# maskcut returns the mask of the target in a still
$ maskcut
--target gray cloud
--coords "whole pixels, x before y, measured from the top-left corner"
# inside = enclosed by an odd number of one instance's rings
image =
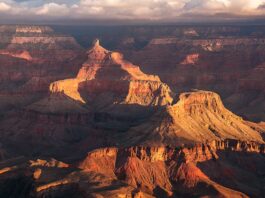
[[[265,0],[144,0],[140,1],[132,0],[0,0],[0,17],[7,20],[21,17],[25,20],[34,18],[36,20],[49,20],[60,19],[65,20],[82,19],[86,20],[95,19],[131,20],[164,21],[181,20],[185,16],[195,16],[202,15],[215,16],[221,13],[226,13],[234,16],[238,15],[242,16],[261,16],[265,15],[264,10]]]
[[[265,9],[265,3],[262,4],[257,8],[262,10]]]

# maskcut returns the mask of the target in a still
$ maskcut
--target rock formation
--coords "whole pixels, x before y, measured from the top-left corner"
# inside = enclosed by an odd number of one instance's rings
[[[264,190],[263,182],[264,168],[265,163],[264,156],[265,149],[264,145],[251,142],[242,142],[233,140],[215,141],[186,147],[152,147],[140,146],[121,148],[114,147],[97,149],[90,152],[81,160],[77,163],[66,163],[53,159],[36,159],[28,161],[24,158],[17,158],[1,164],[1,166],[7,168],[0,170],[0,182],[6,189],[0,188],[0,195],[13,195],[26,197],[30,195],[36,197],[41,197],[45,196],[54,197],[58,196],[85,197],[144,197],[148,198],[155,197],[187,197],[194,196],[198,197],[202,196],[239,197],[262,197]],[[15,185],[16,191],[11,191]],[[31,185],[31,189],[26,187]],[[16,166],[12,166],[15,162]]]
[[[105,49],[99,44],[99,40],[96,40],[91,48],[87,53],[88,58],[79,71],[77,77],[73,79],[68,79],[55,82],[50,85],[50,89],[51,93],[63,93],[73,99],[82,103],[87,103],[88,106],[92,106],[93,100],[103,93],[107,94],[113,98],[110,104],[128,104],[151,105],[162,105],[171,104],[173,100],[170,88],[165,84],[160,81],[159,77],[143,73],[140,68],[123,59],[123,55],[117,52],[112,52]]]
[[[119,46],[124,53],[128,60],[141,65],[142,70],[149,73],[154,73],[159,76],[162,81],[166,83],[175,91],[179,93],[192,89],[213,90],[219,93],[224,99],[224,103],[235,112],[248,119],[255,121],[262,121],[264,116],[264,107],[260,104],[264,102],[264,95],[263,91],[264,79],[262,76],[261,66],[264,62],[264,37],[234,35],[233,31],[237,34],[245,34],[245,32],[239,32],[235,30],[226,32],[226,27],[221,32],[217,33],[221,29],[212,27],[203,31],[198,28],[192,28],[198,33],[199,37],[191,38],[171,35],[181,32],[181,28],[171,32],[164,36],[157,33],[160,28],[153,30],[146,38],[147,45],[140,49],[135,49]],[[258,97],[260,102],[255,102]],[[258,76],[257,71],[261,71]]]
[[[47,26],[31,26],[21,25],[17,25],[15,28],[16,33],[40,33],[38,34],[45,33],[49,33],[53,32],[52,28],[51,28]],[[11,27],[10,28],[11,30]]]
[[[55,33],[50,27],[42,26],[22,26],[8,25],[6,26],[0,26],[1,41],[0,42],[0,80],[1,84],[0,89],[0,98],[1,102],[0,107],[1,111],[8,111],[18,107],[23,107],[45,96],[49,90],[49,84],[54,81],[61,79],[69,78],[78,68],[77,68],[82,61],[82,47],[76,42],[74,38],[69,36]],[[25,97],[25,100],[20,99]]]
[[[196,64],[198,62],[199,58],[199,54],[195,54],[197,53],[193,54],[190,54],[186,56],[186,57],[181,64],[185,65],[192,64]]]
[[[0,50],[0,54],[3,55],[9,55],[9,56],[17,58],[22,59],[29,61],[32,61],[32,58],[29,52],[28,51],[14,52],[3,51],[5,50],[1,51]]]
[[[145,38],[150,34],[148,28],[135,28],[141,33],[141,37],[126,36],[118,43],[137,51],[130,54],[111,51],[101,47],[99,40],[95,40],[92,47],[86,52],[78,45],[72,37],[55,34],[50,27],[36,26],[0,26],[0,34],[3,38],[0,42],[0,82],[0,110],[4,109],[0,114],[0,197],[115,197],[154,198],[159,197],[262,197],[264,193],[265,139],[265,124],[247,121],[228,110],[217,93],[199,90],[181,92],[195,87],[202,87],[220,91],[228,104],[239,104],[238,111],[252,117],[261,118],[264,98],[263,73],[263,39],[249,39],[215,38],[212,34],[216,35],[226,32],[236,35],[237,28],[223,28],[209,29],[205,32],[198,28],[166,28],[160,31],[145,43]],[[128,58],[144,66],[139,67],[126,60]],[[252,52],[245,52],[246,46],[251,46]],[[253,54],[259,54],[259,59],[252,60]],[[170,36],[162,37],[170,31],[174,31]],[[247,104],[242,112],[241,103]],[[180,92],[179,100],[174,96]],[[209,33],[211,39],[204,39]],[[257,66],[253,70],[253,60]],[[146,73],[155,73],[160,75],[150,75]],[[162,81],[169,83],[170,87]]]
[[[123,141],[125,145],[131,144],[134,145],[171,145],[181,145],[185,143],[189,143],[204,142],[214,140],[234,139],[246,141],[250,140],[263,143],[262,134],[258,131],[252,128],[241,118],[237,116],[225,108],[220,98],[216,93],[204,91],[196,91],[194,92],[182,93],[178,102],[172,106],[168,106],[164,109],[156,113],[149,121],[139,126],[130,129],[126,137],[127,141]]]
[[[249,157],[255,160],[255,171],[261,171],[264,164],[264,160],[262,156],[264,153],[264,145],[248,142],[244,142],[229,140],[224,141],[213,141],[206,144],[197,144],[197,146],[176,148],[164,147],[134,147],[121,149],[115,148],[100,149],[90,152],[85,159],[79,165],[80,168],[90,172],[95,172],[107,175],[111,178],[116,177],[121,180],[132,186],[157,197],[184,196],[201,196],[206,193],[208,196],[241,197],[248,197],[246,194],[254,196],[260,196],[262,192],[262,187],[257,183],[253,184],[248,188],[244,187],[249,183],[242,178],[240,174],[246,174],[247,170],[252,171],[247,162],[241,163],[239,162],[245,158],[240,153],[253,153]],[[229,180],[228,177],[233,177],[234,181],[229,181],[225,184],[221,178],[225,178]],[[232,187],[236,182],[241,183],[236,188]],[[234,157],[234,167],[229,164]],[[230,155],[226,155],[230,151],[236,152]],[[260,155],[261,158],[256,158],[255,155]],[[255,187],[260,190],[254,190]],[[261,175],[258,176],[261,180]],[[247,194],[241,193],[242,191]]]

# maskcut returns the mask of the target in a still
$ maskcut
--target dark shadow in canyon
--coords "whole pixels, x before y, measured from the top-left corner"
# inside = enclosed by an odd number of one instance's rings
[[[197,165],[203,173],[209,177],[213,181],[228,188],[230,188],[244,193],[252,197],[262,197],[265,192],[265,179],[265,169],[264,171],[265,163],[265,155],[261,153],[252,152],[248,151],[235,151],[228,149],[224,150],[219,150],[216,152],[219,158],[210,160],[203,162],[198,162]],[[264,150],[264,146],[260,149]]]

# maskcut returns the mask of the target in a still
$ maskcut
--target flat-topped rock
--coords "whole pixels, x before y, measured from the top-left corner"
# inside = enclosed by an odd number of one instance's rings
[[[241,118],[225,108],[219,95],[213,92],[207,91],[194,91],[180,94],[180,99],[176,104],[168,106],[164,109],[156,113],[150,120],[150,121],[141,125],[130,129],[126,138],[125,139],[124,144],[141,145],[180,145],[186,143],[206,142],[212,140],[234,139],[247,141],[249,140],[264,143],[262,136],[259,130],[257,130],[252,127]]]

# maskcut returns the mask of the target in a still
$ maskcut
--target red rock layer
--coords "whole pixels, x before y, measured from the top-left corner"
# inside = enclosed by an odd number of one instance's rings
[[[100,149],[90,152],[84,160],[80,163],[78,167],[89,172],[96,172],[113,178],[116,176],[119,180],[123,180],[128,184],[149,194],[157,196],[163,196],[167,197],[181,195],[189,196],[194,195],[201,196],[205,194],[209,196],[240,197],[247,197],[246,194],[251,195],[260,196],[262,192],[261,187],[258,191],[259,185],[253,188],[256,184],[252,185],[248,190],[243,187],[248,184],[239,174],[247,174],[248,171],[255,171],[251,174],[255,174],[262,170],[262,166],[265,163],[264,158],[265,146],[254,142],[242,142],[235,140],[226,140],[224,141],[214,141],[204,144],[200,144],[193,146],[184,146],[179,148],[161,147],[142,147],[120,148],[112,148]],[[245,159],[254,160],[254,164],[250,167],[248,161],[240,162]],[[262,179],[260,174],[257,178]],[[236,166],[231,166],[234,162]],[[229,181],[232,176],[233,180]]]
[[[263,132],[250,127],[243,119],[234,114],[224,107],[219,95],[215,93],[207,91],[196,91],[192,92],[184,93],[180,94],[180,99],[177,103],[155,113],[150,120],[138,126],[129,129],[124,141],[124,145],[167,145],[180,145],[184,143],[204,142],[215,139],[218,140],[227,139],[250,140],[263,143]]]
[[[87,54],[88,59],[82,66],[76,78],[59,81],[55,82],[50,85],[50,89],[51,93],[55,93],[62,92],[69,97],[73,99],[92,106],[96,96],[104,93],[114,95],[112,103],[119,104],[135,104],[148,106],[149,105],[154,105],[152,106],[171,104],[173,100],[171,96],[170,88],[165,84],[161,82],[157,76],[149,75],[142,72],[139,67],[123,59],[123,55],[117,52],[112,52],[105,49],[100,45],[97,39],[94,44]]]

